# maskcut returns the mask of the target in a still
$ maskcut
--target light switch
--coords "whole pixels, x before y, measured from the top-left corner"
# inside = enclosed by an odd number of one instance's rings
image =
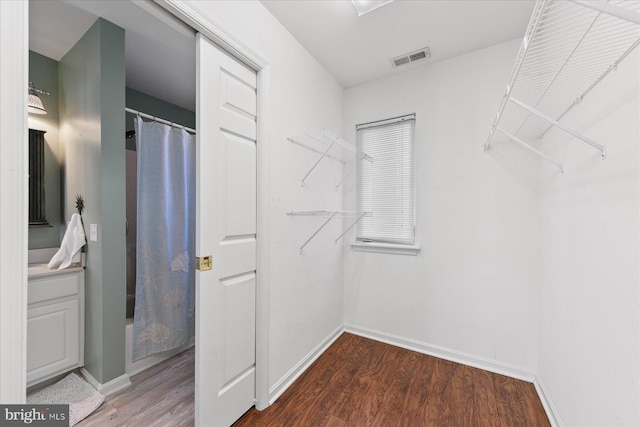
[[[93,241],[98,241],[98,235],[97,224],[90,224],[90,240]]]

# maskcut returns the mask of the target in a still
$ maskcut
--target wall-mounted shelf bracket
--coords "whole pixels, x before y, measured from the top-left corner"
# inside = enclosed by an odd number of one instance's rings
[[[337,212],[335,212],[330,215],[322,225],[301,245],[299,251],[301,255],[303,252],[304,247],[314,238],[337,214]]]
[[[332,141],[326,149],[322,154],[321,156],[301,180],[301,186],[305,186],[305,181],[306,179],[324,158],[325,158],[336,143],[335,141]]]
[[[316,236],[324,228],[336,217],[341,217],[346,218],[351,217],[355,217],[356,219],[342,234],[335,239],[335,243],[336,243],[365,216],[371,212],[366,212],[358,214],[350,211],[338,211],[318,210],[316,211],[293,211],[287,212],[287,215],[292,216],[314,216],[325,217],[326,219],[307,240],[303,243],[299,249],[300,254],[303,254],[303,250]]]
[[[336,191],[340,188],[349,176],[353,174],[354,170],[354,168],[350,168],[349,170],[343,178],[336,186]],[[370,161],[368,162],[373,163],[373,158],[370,156],[364,153],[360,153],[360,154],[356,163],[357,164],[365,160]]]
[[[334,243],[336,243],[350,230],[362,219],[370,212],[365,212],[358,216],[354,222],[346,228],[342,234],[336,238]]]
[[[606,148],[587,137],[572,129],[564,125],[547,115],[510,96],[509,101],[517,105],[531,113],[539,117],[562,130],[568,133],[578,139],[588,144],[597,149],[601,152],[601,158],[606,160]]]
[[[519,144],[525,148],[541,157],[554,165],[559,169],[562,174],[563,172],[563,166],[558,162],[552,159],[526,142],[504,130],[496,126],[496,130],[506,136],[511,140]]]

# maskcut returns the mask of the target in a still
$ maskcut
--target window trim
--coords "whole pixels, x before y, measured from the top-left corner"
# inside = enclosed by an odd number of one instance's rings
[[[403,255],[417,256],[421,249],[419,245],[399,244],[395,243],[367,242],[357,240],[351,243],[351,246],[354,251],[363,252],[370,252]]]
[[[391,124],[404,121],[411,120],[416,120],[416,113],[406,115],[394,117],[392,118],[369,122],[356,125],[356,131],[363,129]]]

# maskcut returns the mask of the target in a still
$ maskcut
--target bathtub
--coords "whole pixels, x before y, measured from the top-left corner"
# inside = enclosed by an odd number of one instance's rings
[[[178,348],[161,352],[133,362],[133,318],[127,318],[126,322],[126,338],[125,349],[126,353],[125,366],[125,373],[129,376],[131,376],[141,372],[189,348],[195,344],[195,338],[193,337],[183,346]]]

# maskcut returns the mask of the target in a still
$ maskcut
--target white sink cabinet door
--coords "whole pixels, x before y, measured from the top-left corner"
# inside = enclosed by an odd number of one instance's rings
[[[40,379],[48,377],[78,366],[80,359],[79,347],[80,343],[80,327],[79,323],[80,311],[79,300],[75,299],[28,310],[27,327],[28,331],[27,342],[27,383],[31,384],[36,382]]]

